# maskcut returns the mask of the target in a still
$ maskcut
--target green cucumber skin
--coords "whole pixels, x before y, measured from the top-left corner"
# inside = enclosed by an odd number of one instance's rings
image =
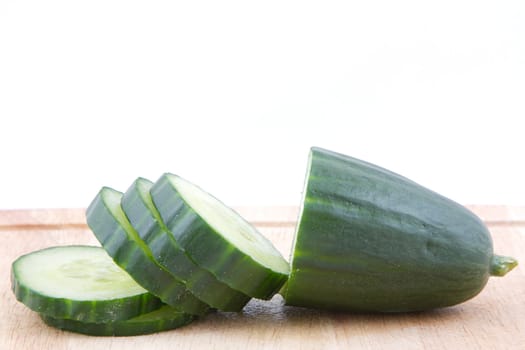
[[[143,241],[147,242],[152,235],[157,235],[163,231],[163,224],[159,222],[159,218],[155,217],[155,213],[153,213],[145,202],[146,199],[142,197],[140,190],[142,186],[150,188],[153,183],[145,178],[137,178],[122,196],[121,204],[122,208],[132,225]]]
[[[194,268],[186,277],[185,282],[187,287],[192,293],[212,307],[222,311],[236,312],[241,311],[244,307],[252,298],[231,288],[226,284],[218,281],[216,277],[206,269],[198,267],[192,262]],[[181,269],[177,262],[181,260],[179,252],[175,248],[176,244],[173,237],[167,234],[159,235],[155,241],[150,242],[150,246],[158,262],[174,275],[181,275],[180,271]],[[187,256],[184,254],[187,260]]]
[[[487,283],[493,250],[490,234],[479,218],[462,206],[395,173],[353,158],[314,147],[311,153],[311,163],[292,261],[292,270],[285,294],[286,304],[291,305],[355,311],[400,312],[424,310],[458,304],[477,295]]]
[[[123,208],[131,223],[148,246],[157,262],[174,276],[185,283],[187,289],[198,298],[213,308],[223,311],[241,311],[251,298],[231,288],[219,281],[208,271],[197,266],[189,257],[184,250],[176,241],[162,221],[153,203],[146,203],[147,200],[151,201],[151,197],[143,199],[144,195],[150,196],[149,191],[154,184],[146,179],[138,178],[123,195],[121,203]],[[143,188],[149,190],[145,194],[140,192],[139,185]]]
[[[275,272],[268,268],[259,265],[250,257],[233,248],[229,242],[214,232],[212,228],[200,218],[192,208],[187,205],[170,182],[169,177],[174,175],[166,173],[154,184],[150,192],[162,219],[175,239],[198,265],[208,270],[220,281],[248,296],[261,299],[270,299],[280,289],[287,279],[288,275]],[[224,252],[228,252],[225,256]]]
[[[40,316],[44,323],[52,327],[67,331],[89,335],[98,336],[132,336],[150,334],[179,328],[188,324],[194,320],[194,316],[177,311],[169,307],[165,306],[157,310],[126,320],[102,323],[82,322],[75,320],[58,318],[40,314]]]
[[[182,282],[177,280],[159,265],[154,260],[148,248],[138,243],[138,234],[134,232],[135,237],[131,236],[112,215],[102,196],[103,191],[116,191],[104,186],[91,203],[86,212],[87,223],[96,237],[118,266],[126,270],[137,283],[158,297],[165,303],[181,311],[195,315],[204,315],[210,308],[191,294]],[[126,223],[131,227],[130,222]]]
[[[16,299],[32,310],[38,313],[57,318],[66,318],[86,322],[106,322],[127,319],[158,309],[162,304],[158,298],[149,293],[140,294],[124,298],[105,300],[73,300],[62,298],[54,298],[37,292],[21,284],[17,278],[17,273],[16,262],[25,256],[20,256],[13,264],[11,271],[11,286]],[[98,247],[80,246],[71,246],[74,247],[102,249]],[[48,249],[55,249],[55,247],[45,248]]]
[[[155,213],[147,206],[137,187],[139,182],[151,189],[153,183],[146,179],[138,178],[123,195],[121,203],[123,209],[130,222],[144,242],[152,252],[153,256],[158,263],[165,268],[168,266],[176,270],[174,275],[184,282],[194,274],[198,268],[186,255],[182,247],[175,242],[166,242],[165,237],[169,237],[169,232],[159,215],[157,218],[158,211]]]

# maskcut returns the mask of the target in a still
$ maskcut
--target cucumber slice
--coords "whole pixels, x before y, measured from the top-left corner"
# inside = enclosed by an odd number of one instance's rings
[[[126,320],[117,321],[102,323],[83,322],[75,320],[55,318],[47,315],[40,314],[41,318],[47,325],[64,330],[88,335],[101,336],[128,336],[141,335],[170,330],[184,326],[190,323],[194,320],[194,316],[179,311],[169,306],[163,306],[157,310]]]
[[[178,279],[184,282],[188,290],[194,295],[212,307],[224,311],[240,311],[251,298],[244,294],[231,288],[227,285],[217,280],[215,276],[205,269],[196,265],[177,242],[163,222],[150,196],[150,190],[153,185],[151,181],[139,177],[122,196],[121,205],[132,225],[151,250],[156,261]]]
[[[269,299],[280,289],[287,279],[289,271],[289,264],[268,240],[236,213],[218,200],[198,187],[176,175],[166,173],[154,184],[150,192],[154,203],[158,210],[162,219],[176,240],[196,263],[214,274],[216,278],[232,288],[252,297],[264,299]]]
[[[181,311],[195,315],[201,315],[207,312],[209,307],[194,296],[186,289],[185,285],[156,263],[150,250],[141,239],[128,220],[120,205],[122,193],[104,186],[99,192],[86,211],[86,218],[89,226],[102,245],[117,264],[124,269],[142,286],[167,304]]]
[[[125,271],[118,267],[101,247],[87,246],[86,245],[53,247],[33,252],[19,257],[12,265],[11,275],[12,289],[17,299],[34,311],[51,317],[62,318],[67,318],[84,322],[103,322],[127,319],[156,309],[161,306],[160,300],[148,292],[134,281]]]

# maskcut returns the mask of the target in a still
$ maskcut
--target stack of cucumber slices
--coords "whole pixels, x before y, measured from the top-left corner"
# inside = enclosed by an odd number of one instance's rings
[[[12,286],[17,299],[39,314],[46,324],[63,329],[93,335],[113,335],[122,336],[144,334],[180,327],[214,310],[233,312],[241,311],[251,298],[270,299],[279,291],[288,278],[289,264],[272,244],[237,213],[195,185],[178,176],[166,172],[155,183],[143,178],[137,178],[124,194],[106,186],[100,190],[87,209],[86,216],[88,225],[102,247],[80,246],[53,247],[22,256],[12,264]]]
[[[237,213],[197,186],[175,174],[165,173],[155,183],[140,177],[123,193],[107,187],[101,189],[86,211],[87,224],[102,246],[69,246],[51,247],[21,256],[12,265],[12,288],[17,299],[39,315],[46,324],[60,329],[92,335],[126,336],[152,333],[181,327],[213,311],[239,312],[252,298],[270,299],[279,291],[288,305],[350,311],[385,312],[406,312],[454,305],[474,297],[482,290],[490,276],[502,276],[518,264],[513,258],[494,255],[490,233],[476,216],[458,204],[399,175],[369,163],[319,148],[311,148],[303,199],[289,263],[270,242]]]

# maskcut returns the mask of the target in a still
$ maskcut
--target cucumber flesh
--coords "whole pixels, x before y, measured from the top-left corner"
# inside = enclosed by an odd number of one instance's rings
[[[11,276],[13,292],[18,300],[34,311],[54,318],[66,318],[86,322],[104,322],[127,319],[156,309],[161,306],[160,300],[148,292],[134,281],[126,272],[116,265],[103,249],[99,247],[78,245],[72,246],[51,247],[21,256],[13,263]]]
[[[192,260],[212,273],[216,278],[230,287],[252,297],[264,299],[269,299],[280,289],[287,279],[289,271],[288,263],[268,240],[234,211],[195,185],[175,175],[167,173],[162,176],[153,186],[150,192],[154,203],[159,212],[162,219],[175,239],[185,250]]]
[[[131,336],[148,334],[175,329],[186,325],[192,322],[195,317],[177,310],[168,306],[163,306],[157,310],[131,318],[132,319],[100,323],[81,322],[75,320],[55,318],[47,315],[40,314],[41,319],[48,325],[59,329],[88,335],[101,336]]]
[[[177,279],[156,262],[150,250],[132,226],[121,207],[122,193],[108,187],[103,187],[99,192],[86,211],[87,223],[104,248],[117,264],[129,273],[139,284],[166,303],[180,311],[195,315],[201,315],[206,313],[210,307],[189,292],[183,282]]]
[[[179,280],[183,281],[190,292],[204,302],[214,308],[223,311],[240,311],[251,298],[244,294],[231,288],[227,285],[217,280],[215,276],[205,269],[196,265],[176,241],[163,222],[151,198],[150,192],[153,182],[143,178],[137,178],[123,196],[121,202],[122,207],[132,225],[151,250],[156,261]]]

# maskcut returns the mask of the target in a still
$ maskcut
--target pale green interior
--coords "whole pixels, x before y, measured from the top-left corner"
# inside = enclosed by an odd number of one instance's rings
[[[56,298],[63,298],[75,300],[102,300],[120,298],[146,293],[147,291],[137,284],[127,273],[117,266],[102,248],[96,247],[57,247],[59,248],[48,249],[26,256],[18,262],[16,269],[19,282],[37,292]]]
[[[135,230],[132,226],[123,210],[122,211],[121,205],[122,193],[110,188],[104,188],[101,193],[103,201],[113,216],[128,235],[138,235]]]
[[[153,184],[147,180],[143,179],[139,179],[137,183],[139,193],[144,203],[149,210],[150,214],[154,217],[158,224],[165,228],[165,226],[160,215],[153,202],[150,192]]]
[[[137,245],[138,245],[145,254],[153,260],[151,251],[144,241],[140,237],[140,236],[129,221],[125,213],[122,209],[121,205],[122,193],[113,189],[109,188],[105,188],[102,192],[103,200],[106,206],[115,220],[116,220],[123,231],[123,233]]]
[[[312,150],[310,150],[307,163],[307,168],[304,183],[301,202],[296,226],[294,236],[292,247],[290,254],[290,264],[293,269],[294,265],[294,254],[298,237],[301,222],[304,209],[304,204],[306,200],[306,197],[308,189],[308,184],[311,170],[312,160]]]
[[[206,192],[189,182],[177,176],[171,176],[170,179],[181,196],[191,208],[219,234],[238,249],[260,264],[278,272],[286,274],[289,272],[289,265],[273,245],[252,226],[248,223],[234,211]]]

